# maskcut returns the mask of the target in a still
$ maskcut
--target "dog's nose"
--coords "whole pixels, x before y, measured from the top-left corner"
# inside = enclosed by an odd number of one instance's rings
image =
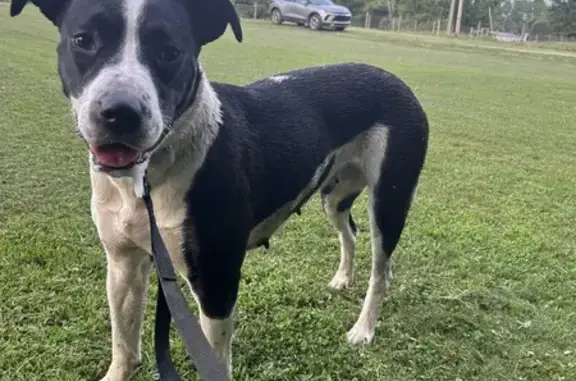
[[[143,108],[141,103],[138,99],[122,93],[109,96],[99,102],[99,109],[96,117],[105,127],[113,132],[120,133],[127,133],[134,132],[140,128],[142,122],[143,112]]]

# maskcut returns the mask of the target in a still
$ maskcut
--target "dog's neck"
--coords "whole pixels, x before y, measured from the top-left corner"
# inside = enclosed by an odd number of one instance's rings
[[[163,144],[151,157],[149,166],[150,180],[154,182],[161,179],[168,168],[181,167],[181,170],[189,171],[194,167],[194,173],[203,162],[208,150],[217,136],[222,120],[221,102],[206,76],[202,73],[196,96],[190,107],[174,122],[171,133],[167,136]]]

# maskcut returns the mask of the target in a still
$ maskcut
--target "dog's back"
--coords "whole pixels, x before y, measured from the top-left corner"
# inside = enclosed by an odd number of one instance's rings
[[[318,133],[325,138],[330,138],[330,146],[339,146],[347,142],[361,131],[371,128],[377,122],[391,127],[408,129],[412,126],[427,129],[426,116],[414,94],[404,82],[394,75],[378,67],[357,63],[345,63],[305,68],[279,74],[254,82],[247,86],[255,101],[254,106],[262,113],[269,113],[277,124],[276,132],[282,127],[283,121],[273,117],[277,107],[280,114],[291,111],[293,117],[303,120],[299,125],[302,129],[301,133],[309,138],[310,129],[319,129]],[[296,127],[291,119],[291,131]]]

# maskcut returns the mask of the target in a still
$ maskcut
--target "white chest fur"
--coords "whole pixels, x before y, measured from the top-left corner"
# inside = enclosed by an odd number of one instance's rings
[[[151,254],[149,219],[143,199],[136,197],[134,191],[134,181],[130,178],[114,178],[102,173],[91,171],[92,191],[91,209],[93,220],[97,228],[102,244],[107,251],[121,253],[135,248],[139,248]],[[160,232],[176,268],[182,275],[186,275],[187,269],[182,252],[183,233],[182,229],[184,220],[186,216],[186,207],[181,189],[175,189],[169,183],[155,187],[152,193],[155,215]]]

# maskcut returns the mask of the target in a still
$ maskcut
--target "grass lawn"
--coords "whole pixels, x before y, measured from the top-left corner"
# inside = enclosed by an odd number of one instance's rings
[[[357,283],[343,295],[333,295],[326,286],[338,264],[338,238],[321,213],[317,196],[272,239],[270,251],[256,250],[248,256],[244,269],[234,347],[235,376],[237,380],[449,381],[488,380],[576,381],[576,167],[576,58],[417,41],[350,30],[339,34],[313,32],[307,29],[245,21],[245,44],[234,43],[231,33],[203,51],[203,65],[212,80],[243,84],[271,74],[305,66],[356,60],[382,66],[405,79],[422,101],[431,122],[431,147],[415,204],[396,255],[396,271],[391,293],[383,309],[375,340],[371,346],[350,347],[344,337],[358,315],[367,284],[370,259],[365,194],[353,210],[362,231],[358,243]],[[56,71],[56,30],[31,6],[21,18],[9,19],[7,6],[0,4],[0,381],[91,380],[107,369],[111,354],[107,304],[105,296],[105,259],[89,215],[89,185],[86,148],[74,138],[67,102],[63,97]],[[152,323],[154,303],[149,303],[144,340],[143,365],[132,380],[150,380],[154,370]],[[182,370],[187,370],[182,346],[177,341],[174,352]],[[151,287],[150,300],[155,297],[155,287]]]

